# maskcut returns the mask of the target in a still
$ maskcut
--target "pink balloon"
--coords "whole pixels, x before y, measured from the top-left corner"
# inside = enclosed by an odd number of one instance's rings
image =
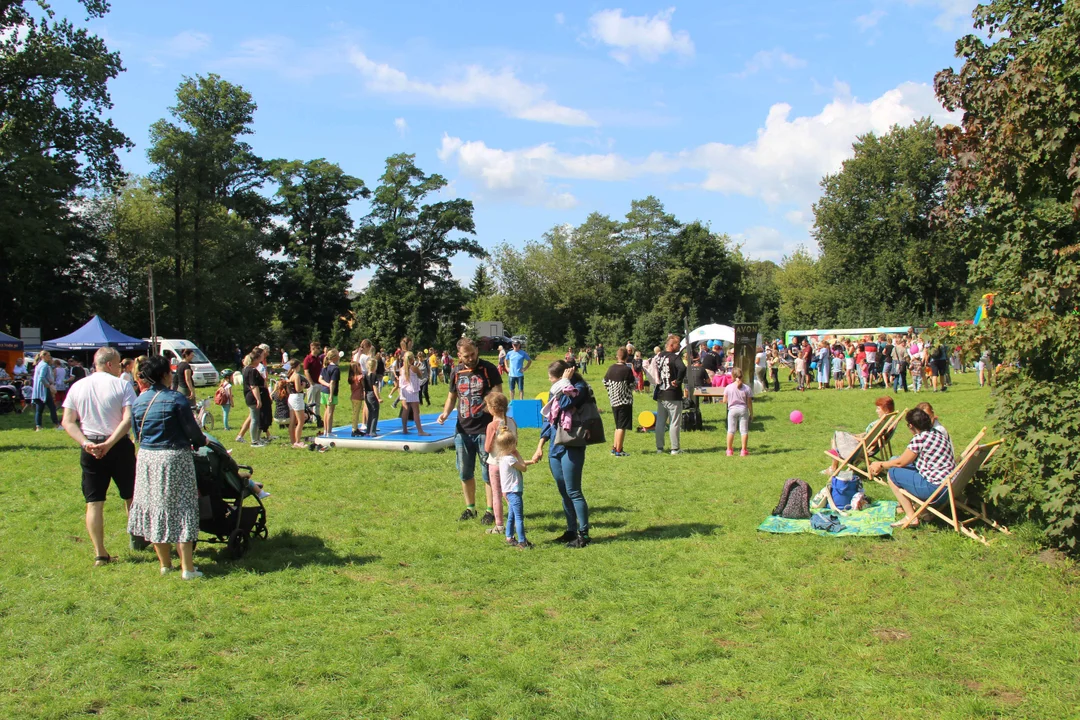
[[[801,424],[804,419],[803,413],[798,410],[792,410],[789,416],[790,421],[795,424]]]

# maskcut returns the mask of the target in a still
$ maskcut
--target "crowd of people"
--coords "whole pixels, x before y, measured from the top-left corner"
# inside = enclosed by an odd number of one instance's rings
[[[575,549],[589,545],[589,507],[582,488],[587,444],[575,430],[595,397],[585,378],[589,364],[607,365],[603,345],[568,352],[546,368],[549,382],[538,446],[527,459],[518,448],[518,426],[508,414],[510,400],[525,397],[524,375],[534,361],[518,342],[499,352],[497,365],[481,358],[474,342],[459,340],[455,356],[432,349],[416,351],[407,337],[390,353],[365,340],[349,354],[313,343],[302,360],[282,351],[280,368],[270,366],[271,347],[259,344],[241,359],[238,381],[227,371],[214,395],[227,430],[237,384],[248,410],[235,441],[263,448],[275,416],[287,424],[291,446],[305,449],[304,426],[314,420],[325,434],[331,431],[340,393],[349,392],[352,436],[379,435],[380,406],[389,401],[400,408],[401,431],[426,435],[419,406],[430,403],[429,385],[446,382],[449,394],[436,422],[443,425],[455,409],[455,460],[465,506],[458,520],[477,519],[514,548],[532,548],[524,524],[524,478],[544,457],[561,498],[567,530],[556,539]],[[128,529],[132,548],[155,547],[162,575],[172,572],[172,550],[175,545],[184,579],[200,578],[191,552],[198,535],[199,513],[191,451],[207,442],[195,419],[196,391],[189,356],[182,353],[175,368],[161,355],[123,360],[114,349],[102,348],[95,356],[91,374],[75,360],[60,364],[46,351],[39,353],[32,368],[20,361],[9,376],[2,366],[0,380],[21,380],[35,411],[35,428],[40,430],[45,412],[80,445],[87,527],[98,565],[112,561],[104,543],[102,506],[111,480],[129,511]],[[631,344],[618,348],[603,377],[615,427],[610,453],[625,458],[625,434],[634,428],[634,396],[651,390],[656,453],[679,455],[683,412],[694,411],[700,395],[727,404],[727,455],[747,455],[755,391],[722,343],[703,343],[688,357],[679,336],[672,334],[646,358]],[[799,340],[786,347],[779,341],[757,348],[754,364],[758,392],[779,389],[779,369],[787,366],[790,380],[800,392],[816,381],[819,388],[921,390],[924,373],[935,392],[948,389],[950,370],[965,371],[964,357],[942,343],[925,342],[917,336],[882,336],[878,338]],[[956,465],[950,438],[928,403],[922,403],[904,418],[914,437],[901,455],[869,466],[871,474],[885,473],[908,521],[914,510],[901,490],[926,499]],[[833,463],[830,485],[837,498],[850,500],[842,477],[838,486]],[[876,401],[878,418],[895,411],[891,396]],[[484,486],[484,513],[477,513],[477,467]],[[990,364],[985,354],[975,363],[982,383]],[[504,377],[509,377],[510,393],[503,393]],[[63,422],[56,417],[58,403],[63,409]]]

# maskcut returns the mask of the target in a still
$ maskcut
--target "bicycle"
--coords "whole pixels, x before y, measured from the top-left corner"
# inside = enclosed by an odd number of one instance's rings
[[[210,410],[213,403],[213,398],[205,398],[196,405],[196,420],[199,427],[205,431],[212,431],[214,428],[214,417]]]

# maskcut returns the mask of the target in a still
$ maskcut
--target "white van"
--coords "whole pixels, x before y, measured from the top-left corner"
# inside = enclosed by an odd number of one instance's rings
[[[193,343],[187,340],[169,339],[158,338],[160,353],[169,360],[174,370],[180,361],[180,354],[182,350],[189,349],[195,353],[191,363],[194,385],[199,386],[216,385],[219,381],[219,373],[203,352]],[[149,338],[146,342],[152,342]]]

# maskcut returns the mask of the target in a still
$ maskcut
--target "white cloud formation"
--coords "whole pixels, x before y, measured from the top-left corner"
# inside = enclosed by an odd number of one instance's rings
[[[348,53],[349,60],[365,79],[366,87],[373,92],[409,96],[458,105],[494,108],[511,117],[533,121],[576,126],[591,126],[597,123],[584,111],[560,105],[544,98],[546,90],[542,85],[531,85],[519,80],[512,71],[505,69],[496,74],[476,65],[467,66],[459,79],[438,83],[425,82],[411,78],[404,72],[387,64],[373,61],[357,48],[351,48]]]
[[[903,0],[908,6],[932,6],[937,8],[939,12],[933,23],[942,30],[949,32],[955,31],[966,25],[970,26],[972,13],[979,0]]]
[[[738,77],[747,77],[762,71],[767,71],[775,69],[798,69],[806,66],[806,61],[779,48],[775,48],[771,50],[757,52],[746,64]]]
[[[160,49],[160,53],[175,57],[187,57],[195,54],[209,47],[211,43],[211,37],[206,33],[191,31],[183,31],[164,42]]]
[[[554,18],[557,24],[562,25],[565,23],[565,16],[561,11],[555,14]]]
[[[784,235],[781,231],[773,227],[760,225],[750,227],[732,235],[732,239],[741,246],[744,254],[754,259],[769,260],[779,263],[785,255],[789,255],[801,244],[805,244],[805,239],[801,240]]]
[[[687,31],[672,31],[671,21],[675,8],[671,7],[652,16],[623,16],[621,9],[600,10],[589,18],[590,35],[593,39],[612,47],[611,56],[623,64],[629,64],[635,55],[645,61],[654,62],[667,52],[689,57],[694,54],[694,45]]]
[[[856,137],[871,131],[880,134],[928,115],[941,123],[958,119],[942,110],[928,84],[905,83],[869,102],[861,102],[847,94],[838,95],[816,115],[791,118],[791,106],[782,103],[772,106],[754,141],[740,145],[712,142],[674,153],[655,152],[641,159],[627,159],[616,153],[576,155],[560,152],[551,144],[510,150],[489,147],[483,142],[444,136],[438,157],[446,163],[455,163],[462,176],[478,183],[491,194],[532,204],[568,207],[577,201],[565,186],[551,186],[550,180],[618,181],[645,175],[670,176],[681,173],[698,174],[698,179],[688,185],[716,192],[758,198],[773,206],[796,210],[786,217],[794,224],[807,223],[809,206],[820,195],[819,183],[824,175],[836,172],[851,154]]]
[[[404,117],[399,117],[394,120],[394,126],[397,130],[400,136],[404,137],[408,129],[408,124]]]
[[[877,26],[887,13],[883,10],[879,8],[871,12],[856,17],[854,21],[860,32],[865,32]]]

